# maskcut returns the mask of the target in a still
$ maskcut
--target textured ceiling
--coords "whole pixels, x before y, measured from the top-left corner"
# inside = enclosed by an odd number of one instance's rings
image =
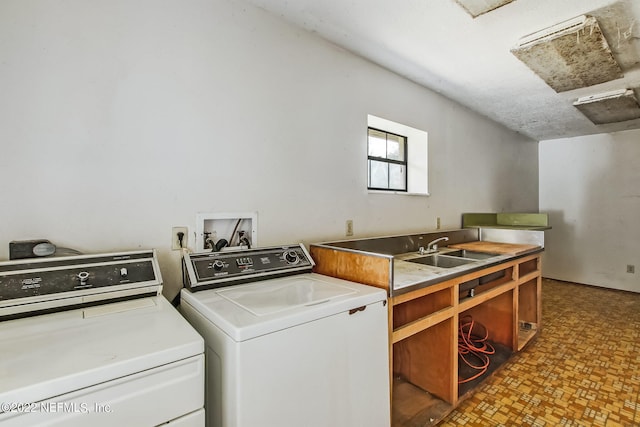
[[[403,76],[444,95],[512,129],[537,140],[543,140],[640,128],[640,118],[606,124],[595,124],[573,105],[578,99],[622,89],[640,89],[640,0],[512,0],[349,0],[247,0],[247,1]],[[585,87],[557,92],[512,52],[521,38],[580,15],[594,16],[622,73],[622,77]],[[487,4],[488,11],[467,10],[481,3]]]

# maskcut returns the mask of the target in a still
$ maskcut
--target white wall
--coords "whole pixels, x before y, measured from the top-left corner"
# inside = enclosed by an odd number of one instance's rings
[[[59,245],[91,252],[157,247],[169,297],[176,292],[180,281],[178,252],[170,252],[171,226],[188,225],[194,231],[197,212],[258,211],[260,245],[344,239],[345,220],[354,219],[355,238],[434,229],[438,215],[444,228],[459,228],[461,213],[472,211],[537,211],[537,143],[493,123],[444,98],[239,1],[213,0],[3,0],[0,4],[0,180],[3,207],[0,211],[0,259],[7,259],[10,239],[47,238]],[[429,131],[430,197],[396,196],[366,193],[366,135],[367,113]]]
[[[552,230],[545,232],[545,260],[543,265],[544,275],[551,278],[618,289],[640,292],[640,221],[640,131],[626,131],[617,133],[544,141],[540,141],[540,211],[549,213]],[[636,274],[626,273],[626,265],[635,265]]]

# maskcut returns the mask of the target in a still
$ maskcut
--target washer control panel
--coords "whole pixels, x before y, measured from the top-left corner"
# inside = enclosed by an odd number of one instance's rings
[[[185,253],[183,261],[185,266],[186,273],[184,278],[185,286],[193,291],[198,290],[228,286],[275,277],[311,272],[314,263],[303,244],[263,248],[258,248],[227,252]]]

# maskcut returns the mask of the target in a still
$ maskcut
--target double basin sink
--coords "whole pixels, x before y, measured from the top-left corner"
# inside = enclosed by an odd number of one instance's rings
[[[406,261],[442,268],[452,268],[498,256],[500,254],[479,252],[464,250],[455,250],[444,253],[435,253],[411,259],[406,259]]]

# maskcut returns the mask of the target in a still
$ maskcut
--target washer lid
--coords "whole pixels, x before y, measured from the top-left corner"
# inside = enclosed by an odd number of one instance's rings
[[[182,290],[181,298],[183,304],[188,304],[237,342],[244,341],[312,321],[385,300],[387,295],[384,290],[314,273],[306,273],[297,275],[219,289],[212,289],[196,292],[192,292],[187,289]]]
[[[301,306],[310,306],[327,302],[332,299],[357,293],[354,289],[337,284],[317,280],[307,276],[283,279],[267,286],[261,283],[217,291],[217,294],[234,303],[257,316],[269,315]]]

